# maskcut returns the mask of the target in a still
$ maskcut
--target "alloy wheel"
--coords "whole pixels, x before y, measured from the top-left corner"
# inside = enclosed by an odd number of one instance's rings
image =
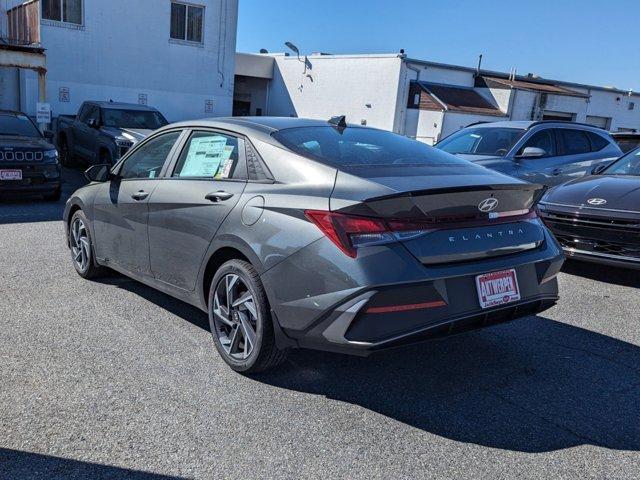
[[[235,360],[243,360],[248,358],[256,347],[257,313],[255,300],[249,288],[239,276],[231,273],[226,275],[221,279],[216,287],[213,299],[213,317],[216,336],[225,352],[229,357]]]
[[[80,271],[85,272],[89,266],[90,258],[91,260],[90,251],[90,243],[86,227],[81,218],[76,218],[72,223],[71,228],[70,237],[73,260]]]

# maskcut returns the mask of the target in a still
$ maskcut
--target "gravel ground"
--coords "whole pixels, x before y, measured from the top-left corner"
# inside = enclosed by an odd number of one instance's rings
[[[204,313],[117,274],[96,282],[85,281],[75,274],[62,239],[61,204],[35,201],[0,203],[0,479],[223,478],[611,478],[627,479],[640,477],[640,276],[633,272],[580,264],[568,264],[560,277],[562,300],[557,306],[541,315],[470,334],[379,354],[365,359],[306,351],[295,351],[279,371],[250,378],[231,372],[215,353]],[[81,180],[77,172],[67,172],[67,192]]]

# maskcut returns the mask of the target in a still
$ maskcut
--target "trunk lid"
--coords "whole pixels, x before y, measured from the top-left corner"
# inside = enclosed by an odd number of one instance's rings
[[[355,178],[350,174],[339,171],[331,201],[331,209],[341,213],[386,219],[393,231],[393,224],[409,223],[423,233],[419,235],[398,235],[398,239],[421,263],[432,264],[456,262],[507,254],[535,248],[545,240],[543,227],[531,211],[544,192],[544,186],[527,183],[483,168],[458,170],[450,167],[430,168],[429,175],[371,176],[365,179]]]

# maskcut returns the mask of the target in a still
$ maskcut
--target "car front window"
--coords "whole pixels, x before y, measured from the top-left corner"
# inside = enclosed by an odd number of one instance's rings
[[[621,175],[640,176],[640,148],[637,149],[625,155],[611,165],[602,172],[602,174],[609,175]]]
[[[526,131],[521,129],[494,127],[482,127],[480,128],[466,128],[446,138],[436,145],[437,148],[451,154],[466,154],[479,155],[502,156],[506,155]]]
[[[39,131],[28,117],[24,115],[4,114],[0,114],[0,135],[7,136],[23,136],[37,138],[42,137]]]
[[[166,120],[160,113],[155,111],[133,110],[107,109],[103,109],[103,124],[105,127],[155,130],[169,124]]]

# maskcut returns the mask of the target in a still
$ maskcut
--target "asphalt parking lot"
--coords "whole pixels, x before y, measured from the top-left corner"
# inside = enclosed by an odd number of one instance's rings
[[[62,205],[31,201],[3,201],[0,209],[0,479],[63,478],[104,479],[255,478],[639,478],[640,472],[640,275],[636,272],[569,263],[560,277],[562,300],[551,311],[491,329],[393,351],[364,359],[305,351],[294,352],[280,370],[250,378],[233,373],[215,353],[204,313],[117,274],[94,282],[84,281],[74,272],[63,240]],[[80,173],[66,171],[65,194],[81,182]]]

